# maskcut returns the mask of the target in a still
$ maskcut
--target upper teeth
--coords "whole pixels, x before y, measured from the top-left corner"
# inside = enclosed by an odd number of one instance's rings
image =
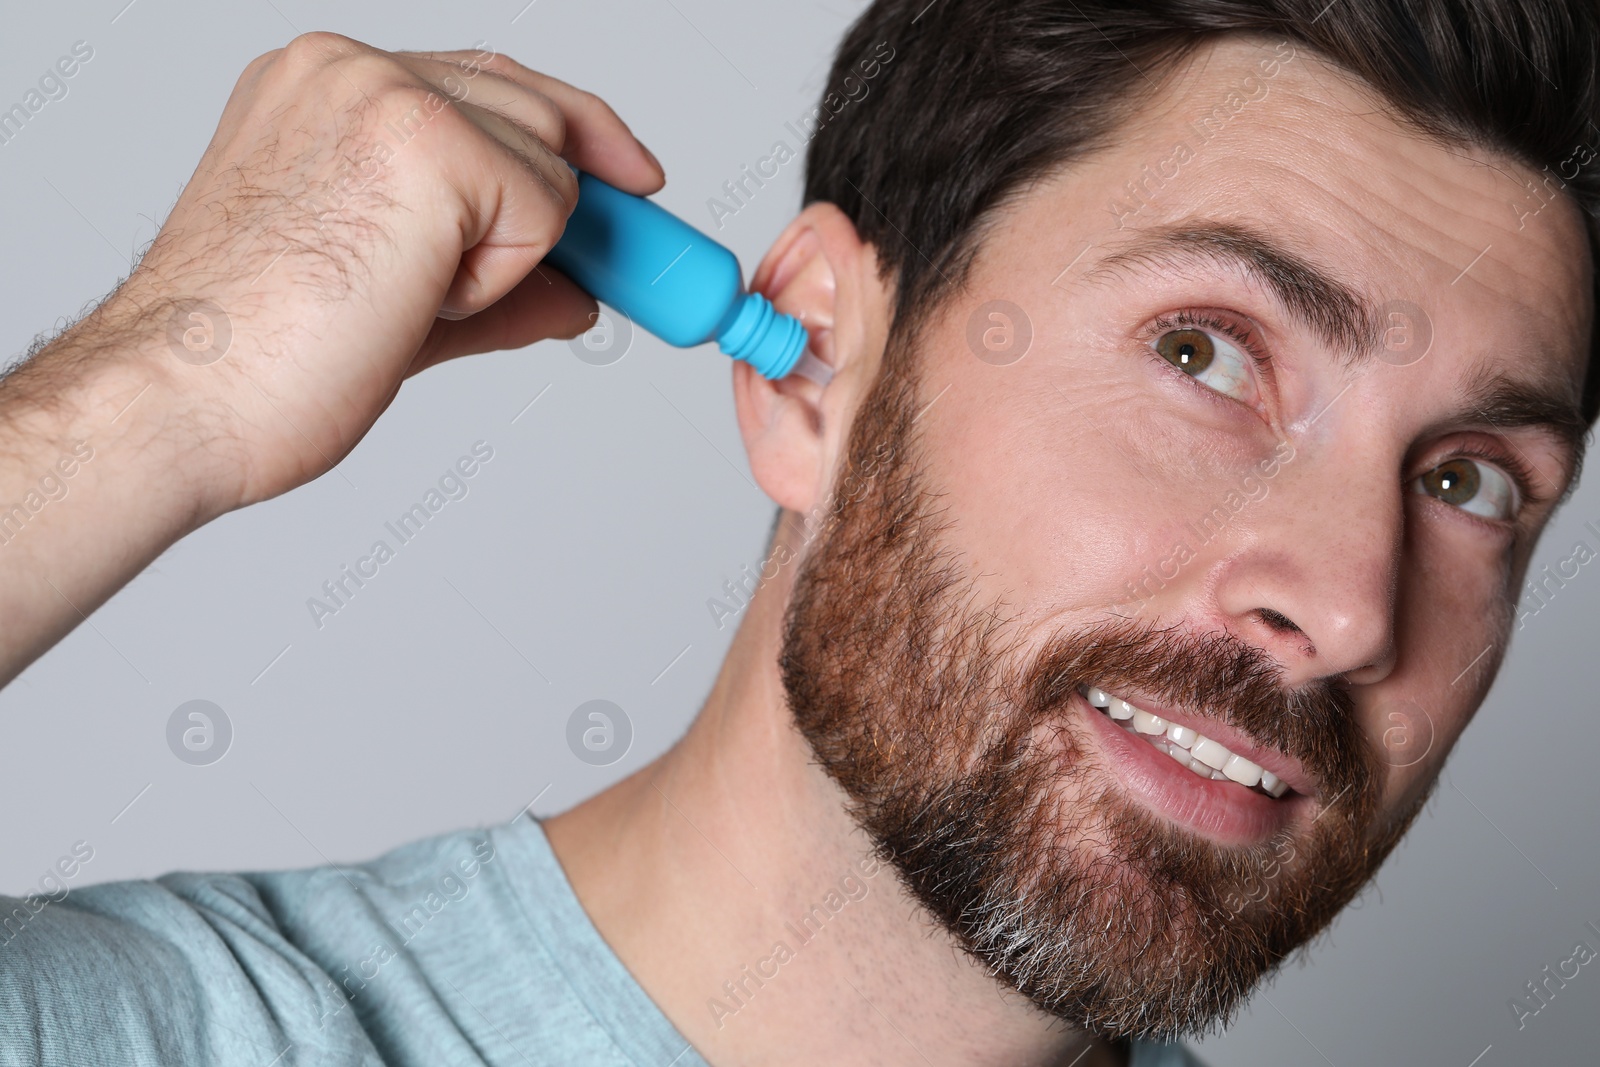
[[[1290,788],[1273,773],[1234,753],[1221,744],[1189,728],[1165,720],[1095,687],[1089,687],[1085,693],[1090,704],[1106,711],[1111,718],[1141,735],[1182,765],[1202,776],[1218,780],[1229,779],[1247,787],[1256,788],[1275,798],[1282,797]]]

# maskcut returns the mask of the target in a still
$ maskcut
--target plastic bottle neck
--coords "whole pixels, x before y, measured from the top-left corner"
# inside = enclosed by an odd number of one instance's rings
[[[717,332],[717,342],[721,351],[730,357],[748,362],[770,381],[781,378],[788,374],[805,350],[807,335],[805,328],[794,317],[778,312],[761,293],[744,293],[735,304],[723,326]]]

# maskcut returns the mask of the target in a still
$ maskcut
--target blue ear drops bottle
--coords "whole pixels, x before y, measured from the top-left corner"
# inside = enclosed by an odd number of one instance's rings
[[[749,363],[768,379],[780,379],[795,369],[806,349],[808,333],[798,320],[775,310],[763,295],[744,291],[738,260],[728,249],[648,199],[629,194],[589,174],[578,171],[579,196],[564,233],[544,259],[597,299],[626,314],[638,325],[676,347],[691,347],[714,339],[723,353]],[[804,361],[808,377],[830,370],[813,356]]]

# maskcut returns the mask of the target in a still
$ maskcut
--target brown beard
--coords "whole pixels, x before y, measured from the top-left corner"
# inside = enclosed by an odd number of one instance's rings
[[[956,523],[928,489],[913,425],[917,390],[910,372],[883,373],[852,427],[847,465],[800,569],[785,622],[780,666],[791,712],[820,764],[847,794],[849,811],[911,894],[988,970],[1046,1012],[1103,1037],[1174,1037],[1224,1026],[1261,978],[1324,927],[1370,878],[1421,807],[1421,800],[1380,823],[1381,763],[1357,724],[1348,692],[1328,683],[1287,691],[1272,657],[1230,634],[1158,629],[1109,614],[1104,623],[1049,635],[1031,655],[1019,652],[1027,635],[993,605],[979,604],[975,583],[940,537]],[[1298,759],[1318,783],[1323,810],[1307,830],[1289,829],[1257,846],[1226,848],[1156,817],[1096,768],[1074,693],[1085,684],[1140,692],[1234,726]]]

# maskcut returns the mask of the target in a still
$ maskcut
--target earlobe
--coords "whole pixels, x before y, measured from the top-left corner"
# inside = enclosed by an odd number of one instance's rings
[[[872,303],[881,298],[870,249],[861,242],[851,221],[833,204],[815,203],[803,210],[776,240],[752,279],[751,289],[765,293],[777,309],[794,316],[808,329],[808,352],[834,370],[834,377],[826,389],[796,373],[777,381],[767,381],[745,363],[733,364],[736,411],[752,470],[764,490],[782,507],[804,512],[817,503],[837,448],[842,414],[852,409],[847,397],[862,375],[844,373],[869,354],[860,339],[873,336],[865,321],[883,310]]]

